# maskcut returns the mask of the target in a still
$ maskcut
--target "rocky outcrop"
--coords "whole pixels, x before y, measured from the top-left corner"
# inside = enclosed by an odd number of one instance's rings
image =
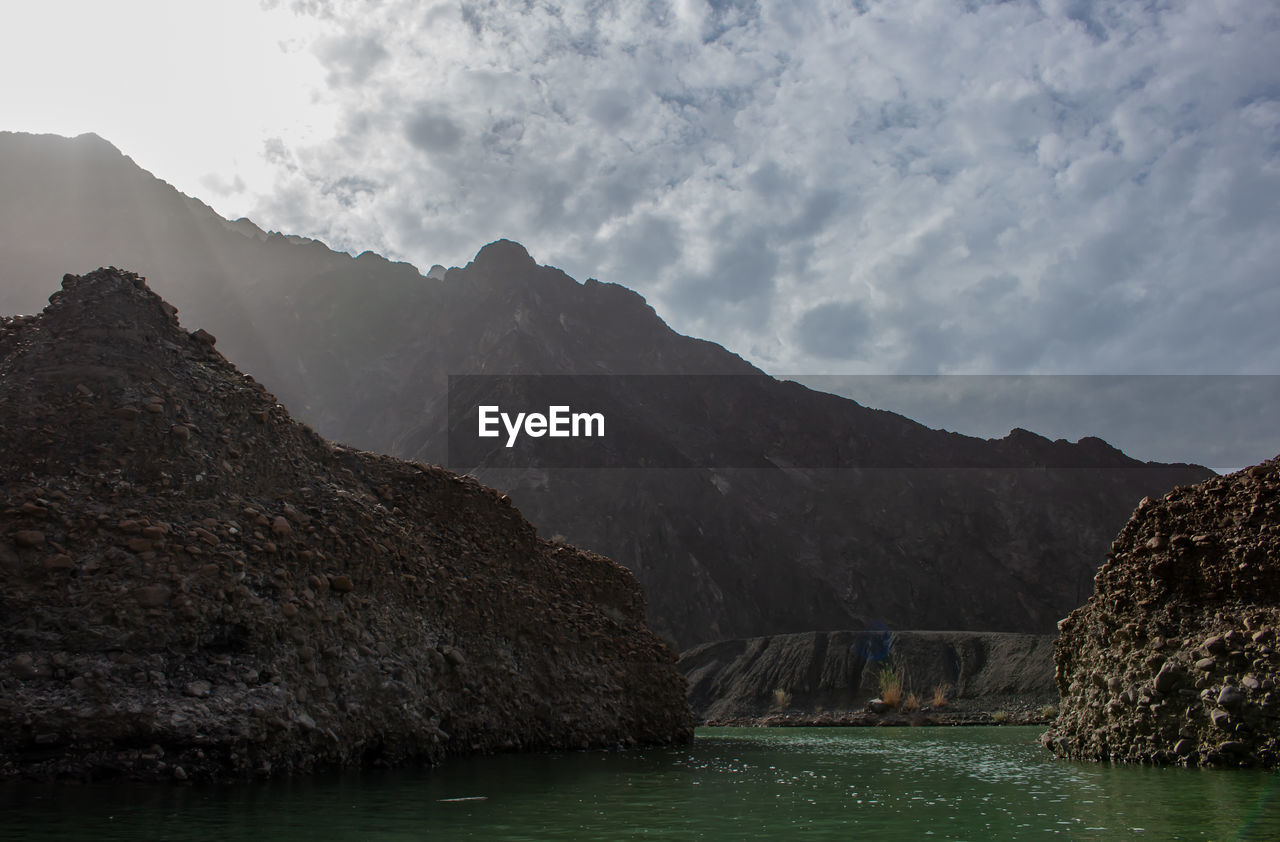
[[[1055,653],[1057,683],[1062,699],[1060,714],[1042,741],[1059,756],[1097,760],[1221,766],[1280,764],[1280,516],[1280,462],[1272,460],[1237,473],[1173,491],[1158,500],[1144,499],[1114,542],[1098,574],[1095,592],[1087,604],[1064,619]]]
[[[811,714],[861,711],[880,691],[879,675],[887,666],[903,680],[903,693],[915,693],[927,706],[935,688],[943,689],[949,708],[994,711],[1016,708],[1037,708],[1055,700],[1052,665],[1053,637],[1045,635],[922,631],[842,631],[805,633],[723,641],[696,647],[681,654],[680,667],[690,681],[690,699],[696,714],[706,722],[761,717],[771,713],[797,712]]]
[[[627,570],[603,557],[541,540],[505,495],[449,472],[330,444],[293,419],[270,393],[222,359],[209,332],[183,332],[172,310],[135,275],[113,269],[67,277],[41,316],[0,320],[0,734],[0,774],[57,777],[215,778],[306,770],[323,765],[435,761],[451,753],[671,742],[690,738],[691,718],[675,657],[645,626],[641,589]]]

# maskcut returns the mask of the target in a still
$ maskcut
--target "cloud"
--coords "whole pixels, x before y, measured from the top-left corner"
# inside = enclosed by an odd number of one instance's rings
[[[413,146],[427,153],[448,153],[458,148],[464,136],[464,130],[447,115],[435,107],[428,105],[419,109],[406,121],[405,130],[406,137]]]
[[[357,86],[367,83],[371,74],[388,56],[387,51],[377,38],[371,35],[356,36],[346,34],[322,39],[315,47],[317,55],[328,70],[326,81],[331,86]]]
[[[803,314],[797,323],[796,342],[806,353],[819,358],[843,360],[860,358],[865,351],[871,329],[871,319],[861,305],[852,301],[840,301],[814,307]]]
[[[1280,369],[1274,268],[1280,260],[1280,65],[1273,59],[1280,18],[1268,4],[1237,2],[916,2],[584,2],[379,3],[336,0],[316,6],[313,22],[324,30],[310,52],[324,65],[325,88],[311,94],[341,115],[332,136],[273,150],[279,181],[255,214],[269,227],[314,234],[340,248],[381,250],[420,265],[465,263],[483,243],[505,235],[578,278],[597,277],[637,288],[676,329],[722,342],[773,372],[1271,372]]]

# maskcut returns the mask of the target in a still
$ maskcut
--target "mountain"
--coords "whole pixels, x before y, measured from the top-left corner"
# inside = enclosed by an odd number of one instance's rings
[[[884,625],[902,628],[1045,632],[1087,597],[1099,559],[1137,500],[1212,475],[1200,466],[1141,464],[1097,439],[1053,442],[1021,429],[992,442],[929,429],[900,416],[769,377],[718,345],[674,333],[639,295],[615,284],[577,280],[536,262],[519,244],[501,240],[484,247],[469,265],[429,276],[368,253],[352,258],[313,241],[262,232],[247,221],[229,222],[149,175],[98,137],[66,139],[0,134],[4,216],[21,224],[0,235],[11,274],[0,290],[0,310],[32,310],[39,285],[77,265],[121,264],[148,276],[190,324],[209,328],[228,357],[268,385],[294,411],[328,437],[371,450],[431,463],[451,462],[450,437],[461,425],[449,412],[451,375],[493,375],[458,394],[474,404],[487,396],[537,407],[547,380],[524,375],[567,376],[626,437],[615,437],[599,462],[494,451],[458,467],[509,493],[540,531],[610,556],[636,573],[647,593],[651,626],[682,647],[716,639]]]
[[[479,751],[666,743],[691,738],[691,717],[674,654],[645,627],[640,586],[625,569],[600,556],[542,540],[503,494],[443,470],[331,444],[291,417],[273,396],[222,358],[208,332],[182,330],[171,309],[134,274],[105,269],[66,278],[41,316],[0,320],[0,590],[0,775],[89,778],[117,775],[154,779],[259,776],[331,765],[386,764]]]

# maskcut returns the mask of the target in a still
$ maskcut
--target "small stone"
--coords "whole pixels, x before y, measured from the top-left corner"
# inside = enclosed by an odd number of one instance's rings
[[[1185,676],[1185,672],[1179,667],[1173,664],[1165,664],[1157,675],[1154,682],[1154,687],[1157,692],[1166,694],[1172,691]]]
[[[186,684],[184,688],[184,693],[188,696],[199,698],[203,698],[210,695],[212,687],[208,681],[198,680]]]
[[[1191,740],[1183,738],[1179,740],[1174,746],[1173,751],[1177,756],[1182,757],[1191,753],[1194,745]]]
[[[164,412],[164,405],[162,400],[158,400],[154,402],[147,403],[144,408],[149,414],[160,414]]]
[[[1249,750],[1247,745],[1242,741],[1225,741],[1216,748],[1220,753],[1234,755],[1247,754]]]
[[[1164,549],[1167,545],[1167,539],[1162,535],[1156,535],[1147,541],[1145,545],[1149,550],[1156,551]]]
[[[25,515],[41,518],[47,516],[48,509],[44,506],[31,502],[25,502],[22,506],[20,512]]]
[[[328,583],[331,590],[338,593],[347,593],[354,590],[354,585],[351,579],[345,575],[339,575],[329,578]]]
[[[1238,705],[1245,701],[1245,695],[1237,688],[1231,685],[1227,685],[1222,688],[1217,699],[1217,703],[1225,707],[1233,707]]]
[[[271,527],[272,533],[279,536],[286,536],[292,533],[292,528],[288,520],[283,516],[276,516],[272,522]]]
[[[171,594],[170,588],[162,585],[152,585],[135,589],[132,594],[140,607],[148,608],[153,607],[162,607],[168,604]]]
[[[34,678],[38,675],[38,671],[35,666],[33,657],[28,653],[22,653],[12,658],[9,662],[9,670],[16,677],[20,679],[29,679]]]
[[[37,530],[20,530],[14,533],[14,541],[19,547],[30,548],[38,547],[44,545],[46,537],[44,532]]]
[[[1220,709],[1215,709],[1210,714],[1210,718],[1214,726],[1225,729],[1230,721],[1230,715],[1227,711]]]
[[[1207,671],[1213,670],[1217,663],[1217,658],[1210,656],[1197,660],[1195,666],[1198,670]]]
[[[1246,676],[1241,681],[1241,685],[1245,688],[1252,691],[1258,691],[1261,687],[1261,683],[1255,676]]]
[[[76,388],[77,392],[82,396],[87,397],[92,397],[93,393],[91,389],[83,384],[78,384]]]
[[[120,420],[127,421],[135,421],[141,416],[141,411],[135,407],[119,407],[110,412],[111,416]]]
[[[1202,645],[1202,649],[1208,653],[1213,654],[1220,653],[1226,650],[1226,644],[1223,637],[1219,635],[1213,635],[1206,639]]]
[[[126,543],[127,548],[131,551],[137,553],[147,552],[153,548],[152,542],[148,539],[140,537],[134,537],[129,539]]]
[[[189,427],[179,424],[174,424],[170,430],[170,434],[176,439],[182,441],[189,440],[191,432]]]
[[[190,338],[196,342],[211,347],[216,344],[216,337],[203,328],[199,328],[190,334]]]
[[[188,774],[182,766],[175,766],[172,773],[174,778],[180,781],[186,781],[188,778]]]
[[[57,554],[46,559],[43,563],[45,570],[51,572],[64,571],[73,569],[74,565],[73,559],[68,554]]]
[[[293,618],[297,616],[299,612],[297,607],[293,602],[281,604],[281,613],[287,618]]]

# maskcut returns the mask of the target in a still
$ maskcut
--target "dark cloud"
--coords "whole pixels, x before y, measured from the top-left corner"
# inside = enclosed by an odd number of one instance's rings
[[[806,311],[797,322],[795,340],[808,354],[822,359],[853,360],[861,358],[869,342],[872,322],[865,309],[860,303],[852,301],[838,301],[819,305]]]
[[[682,252],[681,232],[671,220],[650,214],[644,214],[627,225],[624,231],[612,239],[614,246],[612,258],[630,267],[638,278],[654,278],[664,269],[680,259]]]
[[[405,135],[412,145],[421,150],[430,153],[448,153],[457,149],[464,135],[463,129],[448,116],[440,111],[437,106],[424,106],[405,121]]]

